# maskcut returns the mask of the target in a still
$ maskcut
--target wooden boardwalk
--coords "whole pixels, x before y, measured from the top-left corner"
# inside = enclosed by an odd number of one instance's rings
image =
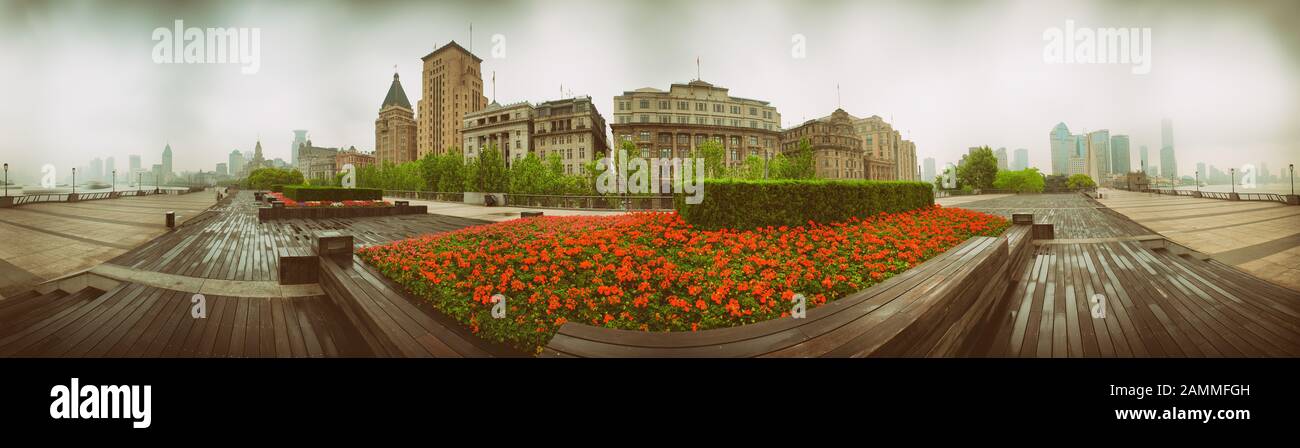
[[[72,295],[57,291],[46,294],[29,292],[0,302],[0,356],[132,357],[137,356],[188,357],[294,357],[383,356],[368,345],[362,330],[352,323],[344,309],[329,296],[270,298],[206,295],[206,319],[191,317],[191,293],[125,282],[105,292],[90,287]],[[435,215],[415,215],[335,220],[288,220],[259,223],[251,193],[242,192],[170,232],[108,262],[133,269],[202,278],[242,281],[278,281],[278,254],[281,249],[309,249],[316,231],[341,230],[353,235],[359,245],[376,244],[418,235],[446,231],[484,223],[476,220]],[[495,345],[484,343],[446,319],[440,319],[430,307],[411,300],[401,308],[411,313],[429,313],[425,316],[410,316],[463,352],[438,352],[439,356],[510,354]],[[354,268],[369,275],[370,288],[383,288],[391,300],[409,300],[367,267],[359,264]]]
[[[1034,254],[1019,270],[1019,279],[1002,300],[1001,318],[988,329],[994,335],[972,355],[1043,357],[1105,357],[1300,356],[1300,293],[1263,281],[1226,265],[1159,244],[1130,240],[1153,232],[1079,195],[1043,195],[1014,197],[965,204],[961,207],[998,214],[1001,210],[1033,209],[1037,221],[1055,223],[1057,237],[1077,239],[1036,244]],[[1010,203],[1024,204],[1019,209]]]

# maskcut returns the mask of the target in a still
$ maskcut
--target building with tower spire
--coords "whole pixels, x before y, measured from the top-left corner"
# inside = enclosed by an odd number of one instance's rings
[[[392,82],[379,111],[379,115],[375,123],[375,160],[381,165],[385,163],[399,164],[414,161],[419,158],[417,150],[417,128],[413,110],[400,82],[399,75],[395,73]]]
[[[170,180],[173,175],[173,154],[169,142],[165,147],[165,148],[162,154],[161,173],[161,179],[164,183]]]

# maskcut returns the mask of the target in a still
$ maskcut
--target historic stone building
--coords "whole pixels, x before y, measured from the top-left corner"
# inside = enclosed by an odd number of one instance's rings
[[[337,156],[339,152],[337,148],[314,147],[309,138],[299,149],[299,169],[303,174],[305,179],[321,181],[331,180],[337,172]]]
[[[336,155],[335,167],[341,171],[345,165],[350,164],[359,169],[364,166],[370,166],[375,165],[377,159],[375,154],[358,151],[355,146],[351,146],[345,150],[339,150]]]
[[[829,116],[808,121],[799,126],[785,130],[781,135],[781,151],[787,155],[800,149],[801,142],[807,139],[812,150],[817,177],[827,179],[865,179],[867,162],[864,152],[861,136],[856,132],[853,117],[841,109],[837,109]]]
[[[878,116],[874,115],[869,117],[855,120],[855,127],[863,139],[864,148],[867,158],[867,178],[875,180],[915,180],[916,162],[914,145],[902,139],[900,133]]]
[[[531,144],[533,125],[533,107],[527,102],[520,102],[502,106],[495,101],[482,110],[464,115],[462,151],[467,160],[478,156],[479,152],[493,148],[501,152],[502,157],[508,167],[514,162],[527,156],[531,150]]]
[[[418,103],[417,158],[429,153],[442,154],[446,151],[456,149],[463,141],[462,129],[465,114],[479,111],[487,106],[487,100],[483,93],[483,86],[481,74],[481,59],[453,41],[422,58],[423,63],[422,80],[423,91]]]
[[[417,143],[417,129],[414,113],[397,74],[394,74],[392,83],[379,112],[375,125],[375,152],[374,159],[379,163],[399,164],[418,160]]]
[[[729,166],[739,166],[747,156],[769,157],[779,150],[780,138],[780,116],[775,107],[764,101],[731,96],[727,88],[716,86],[699,79],[685,84],[672,84],[668,91],[648,87],[626,92],[614,98],[613,121],[611,125],[615,147],[620,147],[624,141],[633,142],[640,151],[632,156],[651,157],[689,157],[691,151],[707,139],[718,140],[724,147],[724,161]]]
[[[609,147],[606,135],[606,124],[589,95],[540,103],[534,108],[533,121],[533,147],[539,157],[544,160],[551,154],[559,154],[566,174],[581,174],[585,164],[599,159],[602,155],[607,154]]]

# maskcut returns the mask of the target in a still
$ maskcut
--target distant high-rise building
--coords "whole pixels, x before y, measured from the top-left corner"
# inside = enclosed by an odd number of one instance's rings
[[[129,168],[132,173],[138,172],[142,170],[141,159],[140,155],[129,155]]]
[[[993,152],[997,161],[997,169],[1001,171],[1008,170],[1009,166],[1008,165],[1009,160],[1008,158],[1008,154],[1005,147],[1000,147]]]
[[[1089,163],[1093,165],[1089,167],[1089,174],[1094,180],[1099,181],[1109,176],[1112,172],[1110,150],[1110,135],[1108,130],[1102,130],[1094,131],[1087,134],[1087,141],[1089,156]]]
[[[100,180],[104,179],[103,172],[103,161],[99,158],[95,158],[90,161],[88,172],[86,173],[85,180]]]
[[[255,145],[254,156],[246,162],[246,170],[251,173],[254,170],[261,168],[266,168],[271,166],[264,157],[263,151],[259,139]]]
[[[484,92],[480,66],[483,60],[453,41],[422,57],[423,64],[422,79],[423,90],[421,98],[418,102],[417,143],[417,159],[429,153],[440,155],[459,146],[463,140],[464,114],[481,110],[489,104]]]
[[[413,109],[396,73],[379,111],[379,115],[375,123],[375,160],[381,165],[386,163],[399,164],[413,161],[419,159],[417,143],[417,128]]]
[[[1028,150],[1024,148],[1015,149],[1014,153],[1012,166],[1011,170],[1023,170],[1029,168],[1028,155]]]
[[[935,164],[936,162],[934,158],[926,157],[928,158],[923,159],[922,180],[926,182],[933,182],[936,176],[936,168]]]
[[[1196,165],[1196,173],[1193,177],[1198,178],[1202,181],[1206,180],[1209,174],[1209,173],[1206,169],[1206,164],[1203,162],[1198,162]]]
[[[229,175],[228,167],[227,163],[216,163],[215,173],[220,176],[224,176]]]
[[[1111,137],[1110,146],[1110,164],[1111,172],[1115,174],[1125,174],[1131,171],[1130,146],[1129,136],[1117,134]]]
[[[173,171],[173,156],[171,147],[170,147],[169,142],[165,147],[162,156],[162,174],[164,181],[172,175]]]
[[[1149,160],[1149,155],[1148,148],[1145,144],[1140,147],[1140,167],[1143,169],[1144,173],[1150,176],[1152,175],[1151,166]]]
[[[307,140],[307,130],[293,130],[294,138],[291,149],[291,161],[293,166],[296,167],[299,159],[299,147]]]
[[[1077,149],[1069,130],[1065,123],[1061,122],[1053,128],[1049,135],[1050,139],[1051,163],[1052,173],[1060,175],[1070,173],[1070,159],[1076,155]]]
[[[1162,120],[1162,145],[1160,155],[1160,168],[1161,176],[1170,179],[1174,179],[1178,178],[1175,155],[1172,125],[1172,121],[1166,118]]]
[[[110,181],[114,181],[114,172],[116,169],[115,162],[115,158],[111,157],[106,157],[104,165],[104,173],[105,179]]]
[[[232,176],[242,177],[244,174],[244,155],[238,150],[232,150],[228,157],[229,169]]]

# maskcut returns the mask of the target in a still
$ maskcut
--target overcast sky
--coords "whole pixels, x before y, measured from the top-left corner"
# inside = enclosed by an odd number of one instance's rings
[[[1180,172],[1190,173],[1198,160],[1224,168],[1265,161],[1274,173],[1300,156],[1300,2],[990,1],[986,2],[650,1],[406,2],[24,2],[0,0],[0,159],[33,176],[42,162],[79,167],[94,157],[115,157],[119,170],[126,168],[127,154],[142,154],[145,166],[159,162],[163,146],[170,141],[177,170],[212,170],[232,149],[251,150],[259,136],[268,157],[289,159],[293,129],[308,129],[317,146],[348,146],[374,150],[374,121],[396,65],[413,105],[420,95],[420,57],[453,39],[469,48],[473,22],[473,50],[484,59],[483,76],[490,99],[492,71],[496,72],[496,100],[542,102],[560,97],[560,85],[578,95],[591,95],[608,120],[614,94],[642,87],[663,88],[695,78],[698,56],[703,80],[730,88],[733,95],[771,101],[787,126],[828,114],[839,105],[856,116],[881,115],[917,144],[918,156],[951,163],[971,145],[1029,149],[1031,165],[1050,168],[1048,131],[1062,120],[1076,133],[1100,129],[1131,136],[1133,167],[1143,144],[1158,158],[1161,117],[1172,118]],[[253,27],[261,29],[260,71],[242,75],[239,64],[155,64],[153,30],[179,19],[188,27]],[[1151,28],[1151,73],[1133,74],[1130,65],[1047,64],[1044,60],[1044,30],[1064,27],[1068,18],[1081,28]],[[806,58],[792,57],[792,35],[806,37]],[[492,35],[505,36],[504,58],[491,55]]]

